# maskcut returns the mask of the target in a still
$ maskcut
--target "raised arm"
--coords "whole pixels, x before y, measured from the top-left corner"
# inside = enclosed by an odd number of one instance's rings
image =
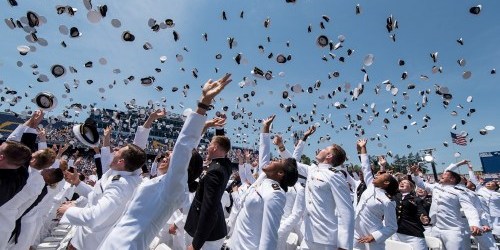
[[[471,182],[475,185],[476,185],[476,190],[480,190],[478,189],[482,187],[482,186],[476,176],[473,170],[473,167],[471,163],[469,162],[467,162],[468,170],[469,168],[468,174],[469,172],[469,178]]]
[[[410,167],[410,170],[413,174],[412,180],[414,180],[417,187],[424,189],[428,192],[431,193],[434,188],[437,185],[435,184],[431,184],[423,181],[423,179],[419,176],[421,172],[418,166],[416,165],[414,165]]]
[[[371,184],[372,184],[373,178],[373,174],[370,166],[369,157],[367,153],[366,145],[367,141],[366,139],[359,139],[357,142],[357,149],[359,156],[360,154],[361,165],[361,169],[363,173],[364,181],[367,186]]]
[[[262,172],[262,168],[266,168],[270,161],[270,133],[269,135],[270,127],[275,117],[275,115],[273,115],[262,121],[262,128],[260,136],[259,157],[259,176]]]
[[[157,110],[151,113],[148,118],[143,125],[144,126],[138,126],[135,135],[133,143],[143,149],[145,149],[147,145],[150,131],[151,129],[152,123],[157,120],[166,116],[166,112],[165,109],[157,109]]]
[[[454,170],[463,165],[469,164],[468,163],[469,161],[467,160],[463,160],[457,163],[452,163],[446,168],[445,168],[444,172],[449,171],[456,171]]]
[[[112,130],[112,126],[110,125],[104,129],[103,138],[103,146],[101,149],[101,158],[102,174],[106,173],[109,169],[110,164],[112,160],[111,150],[110,145],[110,141]]]
[[[305,131],[303,136],[301,140],[300,139],[294,149],[293,156],[293,158],[300,162],[302,154],[302,153],[304,149],[306,142],[309,137],[315,133],[316,129],[316,127],[315,126],[311,126]]]
[[[287,237],[294,227],[300,223],[302,217],[305,210],[305,189],[299,181],[297,181],[294,187],[295,187],[297,195],[293,206],[292,211],[288,217],[280,223],[280,226],[278,232],[278,237],[281,238]]]
[[[206,121],[202,132],[202,136],[209,128],[215,127],[218,128],[224,127],[226,123],[226,118],[224,117],[216,117],[210,120]]]

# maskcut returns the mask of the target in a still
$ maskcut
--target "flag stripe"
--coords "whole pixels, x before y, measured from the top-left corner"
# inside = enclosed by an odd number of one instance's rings
[[[458,145],[462,146],[466,146],[467,144],[467,137],[465,136],[459,135],[452,132],[451,131],[452,142]]]

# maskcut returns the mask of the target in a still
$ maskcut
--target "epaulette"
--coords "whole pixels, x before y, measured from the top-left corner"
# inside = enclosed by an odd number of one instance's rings
[[[454,188],[463,192],[466,192],[466,190],[464,190],[464,189],[460,187],[454,186]]]
[[[121,177],[121,175],[115,175],[114,177],[113,175],[112,181],[115,181],[120,179]]]
[[[274,190],[280,190],[280,186],[278,184],[274,183],[273,182],[272,187]]]
[[[336,173],[342,173],[346,179],[347,176],[347,173],[345,171],[339,170],[338,170],[334,167],[329,167],[328,169],[333,172]]]

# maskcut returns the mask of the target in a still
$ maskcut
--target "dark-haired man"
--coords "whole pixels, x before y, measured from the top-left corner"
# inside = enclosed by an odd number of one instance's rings
[[[446,249],[464,249],[464,244],[470,249],[470,243],[469,238],[463,237],[464,226],[465,227],[460,210],[462,208],[470,227],[470,231],[473,236],[481,234],[480,224],[480,217],[477,210],[471,202],[466,192],[455,187],[461,180],[461,176],[457,173],[452,171],[445,171],[441,176],[439,184],[430,184],[423,181],[418,175],[420,171],[416,167],[412,167],[412,171],[415,176],[414,179],[418,187],[425,188],[428,192],[432,192],[432,203],[429,214],[433,226],[431,235],[440,239],[444,244]]]
[[[224,238],[227,234],[227,229],[223,209],[220,201],[224,192],[230,176],[232,172],[231,161],[226,157],[231,147],[230,140],[225,136],[215,135],[207,148],[207,160],[211,161],[204,176],[200,180],[198,189],[192,203],[186,220],[185,229],[188,238],[187,243],[192,236],[192,243],[191,247],[194,249],[203,249],[207,250],[212,249],[220,249],[223,244]]]
[[[297,164],[295,158],[288,158],[275,161],[270,161],[270,127],[275,117],[274,115],[262,121],[262,132],[260,136],[259,159],[259,167],[263,172],[253,184],[248,189],[245,196],[242,198],[241,209],[236,219],[236,224],[231,239],[231,248],[238,249],[277,249],[278,243],[278,232],[286,201],[285,192],[297,182],[298,176]]]

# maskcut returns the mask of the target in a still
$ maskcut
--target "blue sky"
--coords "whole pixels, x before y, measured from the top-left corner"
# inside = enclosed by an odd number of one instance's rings
[[[144,106],[151,100],[167,107],[170,112],[181,113],[185,107],[193,107],[199,95],[199,87],[209,78],[215,79],[227,72],[232,72],[234,81],[216,102],[216,110],[228,106],[228,113],[241,113],[244,118],[235,120],[230,117],[227,126],[234,143],[241,145],[243,137],[252,148],[258,134],[251,128],[260,128],[256,121],[271,114],[278,114],[272,132],[283,133],[291,149],[289,126],[293,130],[305,130],[308,125],[291,122],[291,116],[304,115],[320,125],[306,150],[306,155],[313,156],[315,150],[333,142],[342,144],[350,156],[355,159],[355,129],[340,130],[351,123],[345,117],[350,114],[355,123],[364,129],[367,138],[380,136],[380,140],[370,141],[369,150],[371,154],[405,154],[425,148],[434,148],[439,170],[446,163],[455,162],[454,153],[461,152],[461,159],[470,159],[477,169],[480,165],[478,152],[500,150],[498,131],[494,130],[483,136],[478,131],[487,125],[500,126],[498,112],[500,88],[498,74],[489,74],[492,69],[499,69],[500,45],[499,1],[461,1],[298,1],[294,5],[281,1],[205,1],[201,0],[181,1],[146,0],[142,1],[92,1],[94,11],[100,5],[107,4],[107,16],[97,23],[89,22],[83,1],[19,1],[19,6],[11,7],[7,1],[0,2],[0,18],[20,19],[30,10],[47,19],[47,23],[36,28],[38,37],[48,40],[48,47],[25,40],[26,32],[18,28],[11,30],[3,21],[0,25],[0,79],[4,90],[0,95],[9,100],[14,97],[5,93],[5,88],[15,89],[23,97],[14,107],[2,102],[1,110],[10,109],[19,113],[27,106],[35,107],[29,100],[41,91],[50,91],[58,97],[59,105],[50,115],[59,116],[71,103],[96,104],[96,108],[112,108],[116,104],[120,110],[132,99]],[[450,132],[453,124],[457,124],[456,134],[465,130],[474,141],[465,148],[451,144]],[[342,48],[333,51],[316,45],[316,38],[325,34],[335,45],[340,34],[345,37]],[[176,26],[154,32],[147,26],[150,17],[160,23],[169,18],[174,20]],[[453,97],[447,108],[443,107],[441,96],[435,94],[435,84],[448,88]],[[353,89],[361,83],[365,91],[354,102],[344,88],[347,82]],[[251,71],[254,67],[272,71],[274,78],[270,81],[252,76]],[[57,15],[55,5],[69,5],[78,9],[75,16]],[[391,40],[385,26],[390,14],[398,23],[399,29],[394,30],[396,41]],[[71,38],[58,30],[61,25],[78,27],[82,37]],[[55,63],[66,67],[66,74],[58,79],[51,76],[50,69]],[[22,57],[15,48],[20,45],[36,46],[36,51]],[[373,65],[364,66],[370,81],[364,83],[363,60],[369,53],[374,55]],[[427,105],[418,112],[416,103],[423,103],[419,91],[430,89]],[[49,82],[38,83],[31,64],[37,64],[39,73],[49,76]],[[140,86],[140,77],[154,76],[156,80],[152,87]],[[137,37],[134,42],[122,42],[121,35],[127,29]],[[396,96],[385,90],[384,80],[389,80],[399,91]],[[292,60],[280,65],[276,62],[277,54],[292,55]],[[65,82],[72,86],[76,80],[81,83],[63,98]],[[257,81],[256,86],[238,86],[244,77]],[[469,14],[469,8],[479,4],[483,5],[480,15]],[[299,83],[306,92],[295,94],[289,88]],[[229,50],[227,37],[234,37],[238,45]],[[311,93],[306,90],[320,80],[322,85]],[[296,104],[289,114],[279,106]],[[119,19],[122,27],[116,28],[111,25],[111,19]],[[370,107],[373,102],[380,115],[374,118]],[[242,61],[239,66],[232,58],[242,52]],[[346,104],[346,110],[332,107],[335,102]],[[393,112],[383,112],[394,106],[399,117],[393,119]],[[432,73],[432,66],[443,67],[442,73]],[[438,51],[437,63],[433,62],[429,54]],[[464,71],[473,72],[469,80],[461,77]],[[154,48],[146,51],[141,47],[148,41]],[[175,43],[172,33],[175,29],[181,38]],[[124,79],[135,75],[135,80],[125,85]],[[184,98],[181,90],[188,84],[190,88]],[[338,71],[340,76],[329,79],[328,74]],[[430,118],[425,129],[423,117],[427,114]],[[356,3],[361,6],[361,14],[355,14]],[[88,60],[93,62],[93,68],[83,67]],[[289,100],[282,99],[282,93],[289,91]],[[417,86],[412,91],[406,88],[411,82]],[[191,73],[195,68],[199,71],[197,80]],[[271,21],[267,29],[263,26],[267,17]],[[108,60],[106,65],[99,64],[100,57]],[[462,67],[456,62],[465,58],[466,64]],[[76,68],[78,73],[69,73],[69,66]],[[403,105],[407,107],[405,115],[399,114]],[[178,53],[185,59],[181,62],[175,60]],[[466,116],[471,107],[477,110],[470,116]],[[256,93],[244,101],[243,94]],[[391,120],[385,130],[383,118]],[[163,86],[163,92],[155,91],[155,86]],[[160,56],[168,56],[165,63],[160,62]],[[400,58],[406,62],[404,66],[397,65]],[[405,80],[400,79],[403,72],[409,74]],[[464,46],[455,42],[463,37]],[[222,20],[222,11],[226,12],[227,20]],[[258,45],[264,46],[264,53],[259,52]],[[332,100],[326,96],[336,90]],[[332,139],[318,143],[320,137]],[[207,33],[208,41],[203,40],[202,33]],[[466,100],[468,95],[474,98],[469,104]],[[219,53],[223,56],[219,61],[214,56]],[[59,44],[63,41],[68,45],[65,49]],[[172,87],[180,88],[178,92],[171,92]],[[380,90],[377,95],[374,90],[378,84]],[[105,88],[105,93],[99,93],[98,88]],[[356,118],[357,113],[363,117],[359,122]],[[94,81],[90,86],[85,82],[90,79]],[[80,116],[85,119],[87,108]],[[121,73],[115,74],[113,69],[120,69]],[[335,59],[330,58],[329,52],[335,54]],[[329,16],[327,23],[321,15]],[[325,29],[320,29],[320,22],[324,23]],[[421,75],[427,76],[429,80],[422,80]],[[313,32],[306,32],[310,24]],[[347,56],[348,48],[354,52]],[[442,146],[445,140],[450,147]],[[158,74],[154,68],[162,68]],[[368,113],[360,113],[363,107]],[[114,83],[112,90],[107,86]]]

